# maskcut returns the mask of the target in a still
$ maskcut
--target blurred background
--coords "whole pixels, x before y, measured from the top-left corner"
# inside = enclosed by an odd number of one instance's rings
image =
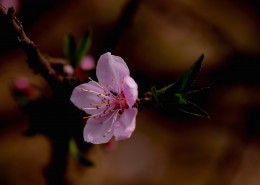
[[[258,185],[260,181],[260,38],[260,3],[256,0],[225,0],[213,1],[199,0],[195,1],[187,0],[140,0],[135,4],[134,11],[130,12],[128,24],[121,31],[114,45],[113,54],[121,56],[127,63],[134,79],[138,82],[140,93],[143,93],[155,84],[162,87],[168,83],[175,80],[188,69],[203,52],[205,56],[201,72],[195,84],[198,87],[210,86],[210,90],[201,97],[199,103],[210,115],[210,119],[173,115],[150,109],[141,110],[137,117],[137,127],[130,140],[118,142],[113,150],[107,149],[101,146],[94,146],[89,153],[89,158],[94,161],[96,165],[90,168],[84,167],[68,153],[67,159],[68,164],[65,175],[68,184],[75,185],[89,184],[94,185],[170,185]],[[40,134],[29,137],[23,135],[29,125],[27,115],[21,111],[10,90],[14,80],[18,77],[23,76],[27,78],[40,89],[38,93],[44,96],[48,91],[48,85],[42,77],[34,73],[27,65],[25,53],[14,44],[12,40],[2,37],[0,44],[0,184],[7,185],[25,185],[32,184],[43,185],[48,184],[43,174],[50,163],[51,152],[50,142],[45,136]],[[106,46],[113,42],[113,31],[117,22],[121,19],[130,0],[0,0],[5,6],[16,6],[16,15],[22,22],[27,35],[38,45],[42,52],[54,57],[64,57],[64,38],[69,33],[73,34],[78,41],[90,27],[93,31],[93,38],[90,54],[96,59],[106,51]],[[42,113],[43,117],[48,114],[47,110]],[[1,33],[5,28],[0,28]]]

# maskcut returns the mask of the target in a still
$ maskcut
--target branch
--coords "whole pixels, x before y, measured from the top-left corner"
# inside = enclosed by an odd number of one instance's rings
[[[42,54],[38,47],[26,34],[23,29],[23,27],[21,23],[14,15],[15,9],[10,7],[7,11],[0,3],[0,16],[1,20],[5,21],[6,24],[13,33],[14,35],[17,39],[19,46],[26,52],[28,60],[27,61],[29,65],[35,72],[39,73],[47,80],[50,85],[54,85],[59,84],[63,82],[65,77],[61,74],[56,71],[52,66],[53,63],[57,64],[58,63],[59,63],[64,66],[64,60],[48,57]]]
[[[126,6],[123,10],[119,18],[114,27],[108,35],[110,35],[109,36],[105,42],[103,43],[105,43],[102,49],[101,50],[101,54],[102,54],[108,51],[110,52],[114,51],[115,48],[118,43],[118,42],[122,35],[130,26],[133,20],[134,15],[136,12],[139,6],[140,0],[130,0],[126,5]]]

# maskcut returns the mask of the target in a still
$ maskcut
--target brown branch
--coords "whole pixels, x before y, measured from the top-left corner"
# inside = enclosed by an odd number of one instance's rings
[[[10,27],[10,29],[14,34],[14,36],[16,36],[19,46],[26,52],[28,60],[27,61],[30,67],[36,72],[41,74],[48,82],[51,85],[59,84],[63,82],[64,78],[64,77],[53,68],[51,64],[54,63],[59,63],[64,66],[64,61],[60,59],[55,60],[57,59],[51,57],[47,57],[42,54],[38,47],[26,34],[20,21],[14,15],[15,9],[10,7],[7,11],[0,3],[0,17],[7,23],[6,25]],[[51,59],[51,61],[48,60]]]

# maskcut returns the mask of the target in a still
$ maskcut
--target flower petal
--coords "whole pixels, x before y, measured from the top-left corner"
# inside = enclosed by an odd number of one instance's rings
[[[84,110],[87,114],[91,114],[91,115],[100,113],[104,111],[107,107],[106,108],[106,104],[100,102],[105,101],[112,99],[108,96],[105,96],[106,93],[104,91],[100,86],[93,81],[90,81],[90,82],[82,84],[76,87],[73,91],[70,99],[73,103],[73,104],[79,108]],[[97,107],[98,105],[98,109]]]
[[[134,80],[130,76],[126,76],[123,81],[124,82],[123,85],[123,92],[127,105],[131,108],[135,103],[138,96],[138,86]]]
[[[116,93],[120,93],[121,91],[122,82],[125,76],[129,76],[130,74],[129,70],[126,64],[122,58],[118,56],[111,55],[111,54],[112,53],[108,52],[104,54],[99,58],[96,69],[96,74],[99,82],[105,86],[108,86],[108,89]]]
[[[138,112],[137,108],[133,108],[129,109],[126,109],[118,120],[115,124],[114,131],[115,140],[121,140],[126,139],[130,137],[135,128],[136,122],[136,116]]]
[[[92,118],[88,119],[83,131],[83,136],[85,141],[88,142],[95,144],[107,143],[112,137],[113,135],[113,119],[115,112],[108,114],[105,116],[98,118]]]

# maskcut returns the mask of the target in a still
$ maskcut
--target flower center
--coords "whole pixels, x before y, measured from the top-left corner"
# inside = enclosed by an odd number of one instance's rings
[[[83,118],[95,118],[102,117],[108,114],[108,113],[112,113],[114,112],[113,122],[115,122],[121,115],[124,111],[124,110],[128,108],[125,97],[123,93],[124,92],[119,93],[111,92],[108,88],[103,86],[90,78],[89,78],[91,81],[95,83],[100,90],[88,89],[81,88],[83,92],[94,94],[96,96],[96,100],[99,100],[94,102],[89,102],[87,107],[81,107],[82,110],[86,110],[88,114],[90,114],[91,115]],[[92,112],[94,113],[91,112],[96,110],[98,110],[98,112]]]
[[[124,95],[125,94],[118,94],[116,100],[117,98],[116,106],[119,111],[119,112],[117,113],[122,114],[124,110],[128,108],[128,104],[127,106],[126,101]]]

